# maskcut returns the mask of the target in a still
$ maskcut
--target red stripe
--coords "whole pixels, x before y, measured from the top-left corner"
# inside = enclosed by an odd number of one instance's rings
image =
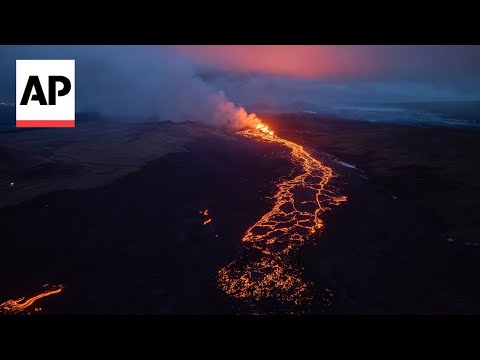
[[[61,128],[68,128],[75,127],[75,120],[16,120],[16,127],[43,127],[56,128],[54,127]]]

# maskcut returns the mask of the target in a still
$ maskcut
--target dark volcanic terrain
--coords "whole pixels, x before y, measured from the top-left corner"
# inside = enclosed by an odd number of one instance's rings
[[[65,131],[40,130],[1,134],[0,157],[2,251],[0,255],[0,302],[37,295],[45,283],[65,285],[63,293],[37,301],[45,313],[170,314],[237,313],[238,306],[217,288],[216,272],[238,256],[244,232],[270,209],[278,180],[290,173],[293,168],[285,148],[244,138],[225,132],[193,124],[160,123],[120,125],[103,123],[99,130],[93,124]],[[305,267],[304,278],[333,295],[328,302],[320,302],[306,309],[314,313],[479,313],[480,290],[476,284],[480,271],[479,196],[480,173],[474,159],[480,152],[480,131],[473,129],[423,128],[327,119],[308,114],[263,117],[282,137],[302,144],[339,175],[334,181],[339,194],[349,196],[347,201],[326,214],[324,232],[300,251],[299,265]],[[206,208],[212,221],[204,226]]]
[[[376,309],[388,313],[479,313],[480,291],[477,281],[480,270],[480,228],[477,223],[480,216],[480,170],[476,164],[480,148],[480,132],[479,128],[461,129],[442,127],[425,128],[324,118],[309,114],[264,117],[276,126],[280,135],[322,152],[328,153],[359,169],[356,176],[344,176],[347,182],[345,189],[350,201],[335,211],[327,221],[327,228],[322,238],[329,244],[315,249],[312,260],[329,274],[324,276],[343,284],[345,299],[351,298],[350,304],[340,310],[350,312],[350,306],[357,302],[368,307],[358,312],[370,312]]]

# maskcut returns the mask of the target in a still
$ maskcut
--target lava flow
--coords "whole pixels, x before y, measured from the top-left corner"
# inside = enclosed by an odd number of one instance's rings
[[[206,225],[212,222],[212,219],[208,217],[209,215],[209,210],[207,209],[203,211],[199,211],[200,214],[205,216],[206,217],[204,221],[203,220],[203,225]]]
[[[346,196],[337,196],[328,182],[335,176],[331,168],[312,157],[302,146],[278,136],[259,120],[255,129],[240,131],[240,135],[258,140],[276,143],[288,147],[291,151],[291,159],[298,169],[287,179],[280,182],[274,198],[273,208],[248,229],[243,237],[244,250],[239,258],[220,270],[218,274],[219,287],[228,295],[244,300],[253,305],[265,301],[297,306],[313,299],[312,284],[301,279],[302,270],[296,262],[293,255],[308,240],[323,227],[322,214],[333,206],[347,200]]]
[[[62,292],[64,286],[59,285],[41,293],[29,299],[25,300],[25,296],[16,300],[9,300],[5,302],[0,304],[0,314],[30,314],[31,312],[30,307],[38,300],[42,298],[50,296]],[[33,308],[34,311],[38,311],[42,308]]]

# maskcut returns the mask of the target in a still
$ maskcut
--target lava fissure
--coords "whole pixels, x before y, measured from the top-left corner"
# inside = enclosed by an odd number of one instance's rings
[[[55,287],[54,287],[26,300],[25,301],[25,296],[15,300],[11,299],[4,302],[0,304],[0,314],[30,314],[30,307],[38,300],[42,298],[50,296],[62,292],[64,286],[60,285]],[[37,311],[41,309],[35,308],[32,310]]]
[[[300,173],[292,171],[290,177],[284,177],[279,181],[274,199],[273,208],[248,229],[242,239],[246,247],[241,257],[220,270],[218,274],[219,286],[225,293],[235,298],[244,300],[254,305],[261,301],[275,300],[285,304],[301,305],[312,299],[313,284],[302,280],[302,269],[294,259],[294,255],[301,246],[323,227],[322,214],[333,206],[347,200],[346,196],[336,196],[336,191],[329,183],[334,174],[332,169],[310,155],[302,146],[278,136],[261,122],[254,129],[239,131],[239,135],[258,140],[280,144],[289,148],[291,161],[300,169]],[[253,251],[255,256],[248,255]]]

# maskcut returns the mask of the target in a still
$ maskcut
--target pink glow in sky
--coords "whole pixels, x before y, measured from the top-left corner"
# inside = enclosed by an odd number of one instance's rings
[[[187,45],[185,46],[169,46],[169,50],[188,59],[198,65],[222,70],[238,72],[247,72],[307,79],[338,80],[353,80],[357,79],[368,80],[378,79],[383,80],[395,79],[415,81],[425,77],[436,79],[454,78],[461,74],[466,79],[479,72],[480,46],[397,45],[254,45]]]
[[[171,46],[172,51],[182,55],[199,64],[234,71],[256,72],[265,74],[289,76],[303,78],[329,78],[333,77],[337,78],[346,77],[360,73],[366,75],[372,71],[372,63],[363,51],[352,51],[352,47],[336,46],[281,45],[191,45],[189,46]]]

